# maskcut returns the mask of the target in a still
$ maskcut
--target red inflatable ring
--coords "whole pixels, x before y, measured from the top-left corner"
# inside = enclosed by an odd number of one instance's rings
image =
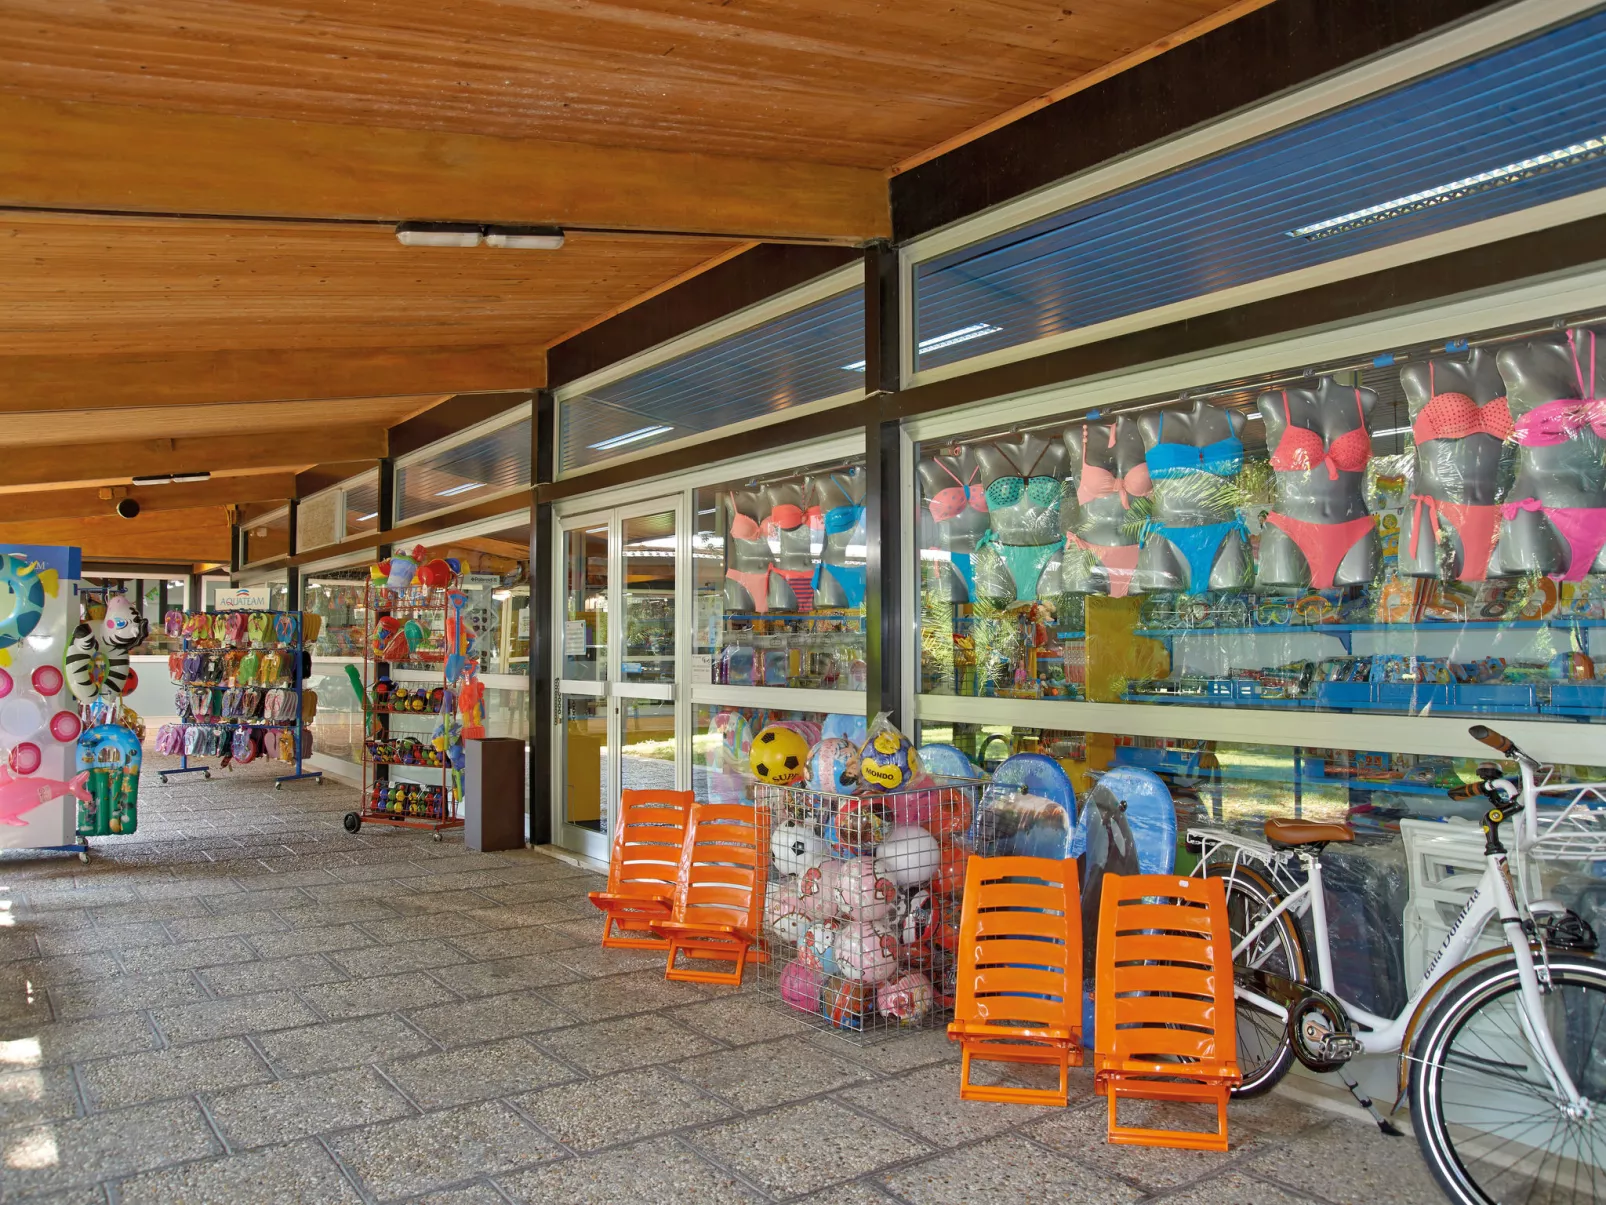
[[[9,673],[5,669],[0,669],[0,700],[9,695],[12,689],[13,681]]]
[[[12,749],[9,758],[9,768],[17,774],[27,775],[36,772],[42,763],[42,755],[38,746],[31,742],[21,742]]]
[[[74,742],[82,731],[82,723],[78,715],[69,711],[62,711],[55,714],[50,721],[49,728],[52,735],[55,739],[63,743]]]
[[[43,697],[52,697],[59,693],[64,683],[63,671],[52,665],[41,665],[33,671],[31,679],[34,690]]]

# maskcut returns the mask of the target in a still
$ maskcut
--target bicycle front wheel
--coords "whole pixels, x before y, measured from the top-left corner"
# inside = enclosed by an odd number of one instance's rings
[[[1235,1098],[1251,1098],[1271,1090],[1289,1070],[1294,1057],[1284,1017],[1265,1011],[1240,995],[1235,1002],[1237,1033],[1236,1055],[1243,1082],[1232,1093]],[[1233,949],[1270,914],[1280,900],[1275,890],[1259,873],[1240,865],[1236,869],[1209,867],[1225,880],[1228,919]],[[1284,979],[1305,981],[1306,965],[1298,930],[1286,912],[1275,920],[1234,961],[1235,969],[1264,971]]]
[[[1541,1008],[1563,1066],[1585,1101],[1582,1107],[1570,1107],[1554,1086],[1552,1073],[1525,1026],[1517,963],[1505,961],[1470,977],[1437,1007],[1412,1050],[1410,1093],[1413,1121],[1424,1158],[1449,1198],[1463,1205],[1568,1205],[1606,1201],[1606,965],[1584,956],[1563,955],[1550,957],[1551,990],[1542,997]]]

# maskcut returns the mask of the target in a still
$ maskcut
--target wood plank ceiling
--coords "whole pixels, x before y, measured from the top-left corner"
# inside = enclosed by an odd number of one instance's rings
[[[1245,0],[509,0],[7,0],[0,9],[0,416],[9,445],[34,447],[33,464],[0,474],[0,524],[11,492],[59,482],[124,482],[137,465],[208,456],[221,481],[283,482],[332,447],[342,460],[383,454],[383,431],[443,394],[540,386],[547,344],[758,237],[856,242],[885,232],[885,174],[902,160]],[[390,222],[423,217],[469,221],[552,220],[569,232],[561,252],[407,248],[397,244]],[[302,464],[250,450],[248,432],[293,433]],[[83,488],[63,492],[62,517],[85,512]],[[156,541],[166,556],[183,532],[165,518]],[[139,447],[112,456],[117,437]]]

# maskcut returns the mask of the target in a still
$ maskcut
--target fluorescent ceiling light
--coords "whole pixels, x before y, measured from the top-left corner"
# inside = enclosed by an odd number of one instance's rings
[[[590,445],[591,450],[610,450],[666,433],[674,429],[671,425],[656,425],[646,427]]]
[[[483,488],[485,483],[469,482],[437,492],[436,497],[450,497],[465,493],[478,488]]]
[[[474,247],[479,245],[482,239],[482,230],[478,225],[446,222],[402,222],[395,229],[396,238],[404,245],[414,247]]]
[[[561,228],[534,226],[490,226],[485,229],[485,242],[488,246],[507,249],[536,250],[556,250],[564,247],[565,235]]]
[[[136,476],[131,479],[134,486],[152,486],[168,484],[204,482],[210,480],[210,471],[182,473],[164,475]]]
[[[1378,438],[1409,433],[1414,429],[1410,426],[1398,426],[1371,432],[1372,438]]]
[[[1590,139],[1375,205],[1287,231],[1290,237],[1309,239],[1323,238],[1504,185],[1531,178],[1542,173],[1600,156],[1606,149],[1606,136]]]
[[[378,515],[378,512],[373,512],[371,513],[362,515],[358,517],[358,522],[364,522],[370,520],[377,519]]]
[[[999,332],[1003,328],[989,323],[975,323],[922,341],[917,346],[918,353],[925,353],[967,342]],[[846,371],[864,372],[867,367],[867,361],[861,360],[841,367]]]

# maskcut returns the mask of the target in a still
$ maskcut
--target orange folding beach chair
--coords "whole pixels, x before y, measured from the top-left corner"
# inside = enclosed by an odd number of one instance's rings
[[[1080,1012],[1082,973],[1081,917],[1075,859],[971,856],[967,866],[962,907],[955,1018],[948,1028],[949,1037],[962,1047],[961,1099],[1065,1106],[1068,1100],[1068,1068],[1082,1063]],[[971,1081],[971,1060],[1044,1064],[1059,1068],[1057,1090],[979,1085]]]
[[[1242,1079],[1235,1061],[1236,1035],[1231,944],[1223,879],[1160,875],[1108,876],[1103,881],[1096,966],[1095,1087],[1108,1096],[1109,1143],[1227,1151],[1227,1104],[1230,1092]],[[1217,1133],[1122,1126],[1117,1118],[1118,1101],[1123,1098],[1187,1101],[1216,1105]]]
[[[619,823],[614,839],[606,890],[588,893],[590,901],[605,913],[603,947],[667,949],[668,942],[651,931],[651,923],[670,918],[693,795],[690,791],[632,790],[623,790]]]
[[[652,923],[653,931],[668,942],[666,979],[740,985],[749,953],[757,940],[762,920],[769,855],[766,811],[743,804],[694,804],[682,853],[671,919]],[[682,953],[697,958],[733,963],[730,971],[713,971],[681,966],[677,960]]]

